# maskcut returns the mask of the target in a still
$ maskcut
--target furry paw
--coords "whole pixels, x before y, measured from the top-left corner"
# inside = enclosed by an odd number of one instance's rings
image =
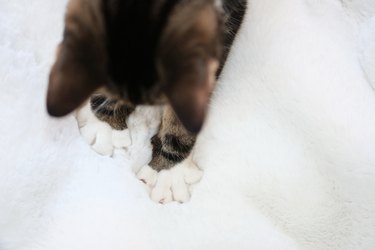
[[[145,166],[138,172],[137,177],[145,184],[146,188],[150,194],[152,200],[158,203],[164,204],[168,203],[172,201],[176,201],[182,203],[187,202],[190,198],[190,186],[195,183],[199,182],[202,177],[203,172],[189,159],[179,164],[168,170],[165,170],[158,172],[154,170],[149,166]]]
[[[88,103],[76,112],[76,117],[80,130],[81,134],[87,143],[91,145],[94,150],[98,153],[102,155],[108,156],[112,156],[114,149],[119,148],[125,148],[131,145],[131,139],[130,134],[128,129],[120,131],[118,130],[114,130],[110,125],[105,122],[101,121],[96,117],[92,111],[89,103]]]

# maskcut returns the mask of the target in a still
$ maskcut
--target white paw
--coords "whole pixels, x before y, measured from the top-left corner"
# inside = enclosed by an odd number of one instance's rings
[[[94,150],[101,155],[110,156],[113,154],[114,149],[119,148],[125,148],[131,145],[131,139],[130,135],[129,130],[123,130],[121,131],[112,129],[112,127],[108,124],[99,120],[92,111],[89,103],[88,103],[76,112],[76,117],[80,130],[81,134],[87,143],[91,145]]]
[[[150,194],[152,200],[158,203],[164,204],[168,203],[172,201],[176,201],[182,203],[187,202],[190,198],[190,186],[195,183],[199,182],[202,177],[203,173],[191,160],[190,157],[183,162],[175,166],[169,170],[165,170],[158,172],[154,170],[149,166],[145,166],[138,172],[137,176],[145,185],[147,190]]]

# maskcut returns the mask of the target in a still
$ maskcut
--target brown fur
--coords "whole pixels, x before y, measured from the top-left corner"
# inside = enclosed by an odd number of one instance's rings
[[[50,75],[50,83],[47,101],[48,110],[52,115],[59,116],[64,115],[81,105],[95,89],[104,86],[117,95],[119,93],[122,98],[130,100],[134,105],[141,104],[159,104],[168,100],[185,126],[191,130],[198,131],[202,125],[205,116],[208,100],[213,87],[208,81],[210,70],[208,70],[210,62],[214,61],[218,62],[221,57],[220,19],[212,0],[179,1],[167,18],[160,34],[147,33],[141,25],[137,32],[146,32],[138,38],[146,39],[140,43],[149,48],[155,45],[146,43],[154,39],[157,44],[154,51],[149,51],[150,55],[138,53],[145,48],[131,48],[138,43],[129,43],[129,48],[124,47],[118,40],[118,36],[134,30],[134,26],[122,25],[113,30],[113,26],[108,26],[112,19],[122,23],[121,15],[125,15],[116,8],[127,8],[125,0],[70,0],[68,7],[64,37],[58,57]],[[150,16],[147,17],[147,10],[144,18],[157,22],[156,13],[160,15],[167,0],[155,1],[150,4]],[[129,62],[125,62],[122,58],[128,58]],[[131,68],[139,63],[139,67]],[[122,52],[124,57],[118,57]]]
[[[213,1],[198,0],[190,2],[186,1],[175,9],[161,39],[158,53],[159,57],[158,66],[162,81],[166,83],[166,93],[174,110],[184,125],[188,124],[188,128],[196,128],[200,129],[206,113],[207,104],[214,86],[210,80],[210,74],[216,75],[216,71],[211,73],[210,64],[219,64],[219,60],[222,52],[221,46],[222,42],[220,33],[222,26],[217,10],[214,7]]]
[[[135,106],[128,102],[122,99],[116,99],[109,95],[104,91],[99,91],[93,95],[90,99],[91,108],[94,113],[98,119],[109,124],[113,129],[118,130],[123,130],[128,128],[127,123],[127,119],[130,114],[135,110]]]
[[[196,139],[196,135],[189,132],[184,128],[174,113],[173,109],[169,106],[167,106],[164,111],[161,125],[158,134],[152,138],[153,152],[153,156],[150,165],[154,170],[159,171],[173,167],[176,163],[180,162],[187,158],[191,151],[194,145]]]
[[[47,99],[47,107],[50,114],[57,116],[65,115],[80,105],[102,84],[106,81],[105,65],[107,60],[104,43],[105,30],[104,29],[104,21],[100,9],[101,0],[74,0],[69,2],[65,19],[64,39],[59,47],[57,59],[51,71]]]
[[[207,110],[208,102],[216,81],[216,76],[223,66],[231,44],[237,31],[244,12],[246,0],[224,0],[224,8],[228,13],[228,19],[215,7],[214,0],[155,0],[151,1],[129,0],[70,0],[65,20],[64,38],[59,48],[56,61],[51,71],[47,99],[47,108],[50,115],[63,116],[77,108],[92,95],[90,102],[93,111],[99,119],[108,123],[116,130],[127,129],[126,120],[137,104],[167,104],[159,132],[152,140],[153,148],[153,158],[150,164],[157,171],[170,168],[187,157],[193,147],[197,132],[201,129]]]

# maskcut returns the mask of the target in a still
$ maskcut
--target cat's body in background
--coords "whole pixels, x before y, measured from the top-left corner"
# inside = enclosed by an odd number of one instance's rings
[[[246,0],[225,0],[221,1],[205,0],[173,0],[147,1],[113,0],[109,1],[93,0],[71,0],[68,7],[64,39],[60,47],[57,60],[51,72],[47,104],[50,114],[58,116],[64,115],[75,109],[91,96],[90,102],[92,111],[99,120],[107,123],[115,130],[127,130],[126,119],[139,104],[166,105],[159,131],[152,139],[153,155],[150,165],[152,170],[157,172],[170,169],[187,158],[193,148],[197,133],[201,129],[207,110],[208,101],[225,62],[236,34],[239,30],[246,7]],[[165,202],[165,196],[155,200]],[[175,199],[183,202],[186,198],[180,199]],[[152,186],[155,183],[146,183]]]

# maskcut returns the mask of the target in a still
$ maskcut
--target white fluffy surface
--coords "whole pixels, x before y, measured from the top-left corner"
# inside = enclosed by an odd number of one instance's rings
[[[11,250],[180,249],[375,249],[375,85],[375,0],[250,0],[250,9],[212,102],[209,118],[195,150],[195,160],[205,172],[202,181],[195,188],[190,202],[186,204],[159,205],[152,202],[132,172],[130,167],[146,163],[149,152],[140,139],[148,137],[150,116],[135,122],[140,130],[133,134],[138,148],[112,158],[99,156],[82,139],[73,115],[61,120],[50,119],[46,114],[44,105],[48,71],[53,59],[54,49],[60,39],[65,0],[0,0],[0,155],[0,250]]]

